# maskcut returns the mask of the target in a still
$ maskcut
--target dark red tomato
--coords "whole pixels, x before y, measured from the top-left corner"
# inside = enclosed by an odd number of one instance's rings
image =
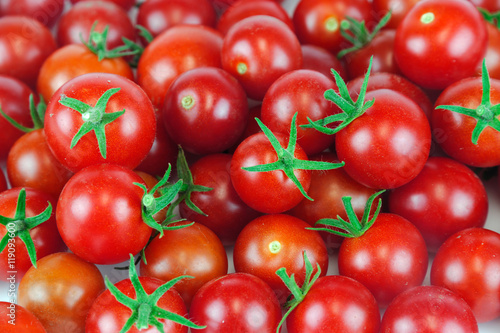
[[[6,178],[4,172],[2,168],[0,168],[0,192],[7,190],[8,186]]]
[[[82,39],[87,42],[93,25],[97,21],[94,31],[98,32],[102,32],[107,25],[109,28],[106,45],[109,50],[123,45],[122,36],[135,41],[136,34],[135,29],[126,11],[118,5],[108,1],[83,1],[74,5],[67,11],[60,18],[57,30],[57,41],[60,46],[71,44],[82,44]]]
[[[282,170],[278,170],[267,172],[254,172],[243,170],[242,167],[248,167],[275,162],[278,158],[276,153],[269,140],[263,132],[259,132],[245,139],[237,148],[233,155],[230,170],[231,181],[236,191],[240,197],[247,205],[256,210],[265,213],[280,213],[289,210],[298,204],[304,197],[296,185]],[[293,172],[307,193],[310,184],[311,174],[310,170],[304,170],[297,169]],[[293,156],[298,159],[305,160],[309,159],[301,147],[297,145]],[[281,133],[274,133],[279,142],[282,147],[286,148],[288,144],[288,137]]]
[[[48,256],[39,260],[37,270],[33,267],[28,271],[19,284],[18,297],[18,303],[36,316],[42,324],[48,333],[84,333],[87,314],[93,302],[105,289],[104,280],[98,268],[94,265],[85,261],[72,253],[59,252]]]
[[[2,56],[0,59],[0,75],[7,75],[18,79],[22,81],[32,88],[35,87],[40,68],[45,60],[57,47],[56,42],[50,30],[38,21],[29,17],[17,16],[6,16],[0,18],[0,48],[2,51]]]
[[[134,0],[101,0],[101,1],[114,3],[118,5],[127,11],[131,9],[136,3],[138,1]],[[81,2],[88,1],[96,1],[94,0],[71,0],[71,3],[74,4]]]
[[[245,139],[250,136],[254,134],[262,131],[259,125],[255,119],[256,118],[261,118],[261,104],[257,104],[249,109],[249,120],[245,129],[243,133],[235,145],[228,150],[228,152],[232,154],[236,149],[239,144]]]
[[[193,297],[200,287],[209,281],[213,279],[227,274],[228,268],[228,261],[225,249],[218,237],[210,229],[199,223],[196,223],[190,226],[179,229],[166,231],[162,238],[157,236],[153,240],[146,248],[144,254],[147,260],[147,264],[141,261],[140,271],[142,276],[147,276],[159,279],[165,281],[169,281],[181,275],[188,275],[194,277],[191,279],[184,279],[175,284],[174,289],[178,291],[188,309]],[[191,221],[181,222],[185,224]]]
[[[390,192],[388,199],[389,211],[406,218],[418,228],[426,241],[428,250],[435,252],[444,241],[456,232],[467,228],[484,226],[488,211],[488,200],[486,191],[482,182],[477,175],[464,165],[446,157],[430,157],[419,175],[409,183]]]
[[[216,20],[216,12],[209,0],[148,0],[141,4],[137,13],[137,24],[144,27],[155,37],[167,29],[179,24],[185,24],[202,25],[214,27]]]
[[[477,120],[469,116],[443,109],[434,109],[432,113],[432,123],[434,139],[447,155],[465,164],[478,167],[485,167],[496,166],[500,164],[500,133],[496,130],[490,127],[486,127],[481,133],[478,138],[477,144],[472,143],[472,133],[477,124]],[[481,77],[474,77],[461,80],[451,85],[440,94],[435,104],[436,106],[443,105],[459,105],[463,107],[475,109],[481,104],[483,88]],[[500,104],[500,80],[491,79],[490,82],[491,87],[490,94],[491,105]]]
[[[194,184],[212,188],[212,190],[207,192],[192,192],[191,196],[191,200],[205,215],[200,214],[190,209],[183,200],[179,206],[179,213],[183,218],[201,223],[211,229],[220,239],[224,245],[233,245],[238,235],[245,225],[261,214],[251,208],[243,202],[236,192],[231,182],[230,173],[230,167],[232,155],[226,154],[213,154],[202,157],[190,166]]]
[[[47,145],[43,129],[37,129],[24,135],[15,142],[10,151],[7,160],[7,173],[9,181],[12,187],[29,187],[43,191],[57,198],[66,183],[73,173],[67,169],[55,158]]]
[[[403,328],[408,332],[422,332],[447,333],[451,331],[462,332],[475,333],[479,332],[477,322],[472,311],[465,301],[457,295],[445,288],[433,286],[418,286],[404,292],[399,295],[393,300],[384,313],[381,325],[380,333],[398,332]]]
[[[369,28],[371,22],[375,21],[372,12],[371,3],[367,0],[340,0],[336,1],[326,0],[302,0],[298,4],[293,13],[293,19],[296,35],[302,44],[312,44],[322,47],[335,54],[341,49],[349,46],[349,43],[345,41],[340,32],[340,23],[348,16],[360,21],[365,21]]]
[[[292,31],[294,29],[292,21],[285,9],[278,3],[274,1],[264,0],[239,0],[227,9],[220,17],[217,23],[217,29],[225,35],[234,24],[245,18],[256,15],[266,15],[274,17],[286,23]]]
[[[352,198],[351,202],[355,213],[360,219],[363,214],[368,198],[375,193],[375,190],[362,185],[351,178],[342,168],[328,170],[314,170],[311,174],[311,183],[308,194],[315,201],[303,200],[288,213],[301,219],[313,226],[319,219],[326,218],[341,217],[347,220],[347,216],[341,197],[348,196]],[[320,232],[328,249],[337,249],[341,244],[343,237],[327,232]],[[333,162],[339,162],[332,153],[324,153],[310,158],[313,160],[317,160]],[[373,214],[376,208],[374,205],[371,210]]]
[[[87,261],[99,264],[115,264],[128,260],[130,252],[134,255],[140,252],[148,242],[152,229],[143,222],[141,205],[143,190],[133,183],[143,183],[142,179],[134,172],[121,166],[110,164],[102,164],[88,167],[75,174],[67,183],[60,195],[56,211],[57,225],[63,239],[71,251]]]
[[[41,224],[29,230],[29,232],[35,246],[36,256],[38,260],[53,253],[58,252],[65,251],[66,247],[61,238],[57,229],[55,214],[56,201],[54,197],[42,191],[26,188],[26,217],[30,217],[35,216],[41,213],[51,204],[53,209],[50,218]],[[5,281],[14,274],[16,282],[20,282],[19,281],[32,265],[25,243],[19,237],[15,237],[13,242],[9,242],[5,248],[0,254],[0,280]],[[15,216],[18,199],[21,188],[12,188],[0,193],[0,215],[11,218]],[[16,227],[0,225],[0,240],[8,233],[12,231]]]
[[[319,264],[322,277],[326,274],[329,261],[327,249],[323,240],[317,231],[305,229],[311,225],[295,217],[284,214],[271,214],[259,217],[250,222],[241,232],[238,237],[233,252],[233,259],[236,272],[248,273],[259,277],[273,289],[281,303],[285,302],[290,292],[281,279],[275,272],[281,267],[285,267],[288,274],[295,274],[295,278],[298,285],[302,285],[305,278],[304,250],[314,268]]]
[[[87,166],[102,163],[114,163],[133,169],[143,160],[148,153],[154,141],[156,125],[156,119],[154,109],[148,97],[140,87],[132,81],[120,75],[104,73],[89,73],[77,77],[67,82],[56,92],[48,103],[45,118],[45,132],[48,144],[55,157],[67,168],[75,172]],[[106,137],[106,159],[102,155],[94,131],[87,133],[71,149],[71,143],[81,126],[89,123],[84,121],[81,113],[69,107],[63,105],[59,102],[62,97],[73,98],[94,107],[101,96],[112,87],[121,89],[111,96],[104,110],[106,114],[123,111],[125,112],[112,122],[106,125],[104,129]],[[91,113],[95,108],[85,113],[91,117],[98,115]]]
[[[429,123],[421,108],[409,98],[397,92],[386,89],[381,89],[366,93],[366,100],[375,99],[375,103],[362,115],[336,134],[335,145],[339,160],[345,162],[344,170],[355,180],[368,187],[379,189],[385,189],[396,188],[407,183],[417,176],[423,167],[428,157],[431,143],[431,135]]]
[[[426,115],[429,120],[434,106],[430,99],[422,89],[404,77],[400,75],[392,73],[385,73],[379,72],[377,73],[370,74],[367,87],[367,91],[377,90],[378,89],[390,89],[399,92],[413,100],[413,101],[419,105]],[[357,99],[364,79],[364,75],[359,77],[351,79],[347,84],[348,89],[353,99]]]
[[[52,27],[60,17],[64,8],[64,0],[5,0],[0,3],[0,16],[11,16],[20,15],[29,17],[37,20],[48,27]]]
[[[29,98],[34,92],[23,82],[13,77],[4,75],[0,75],[0,107],[3,112],[20,124],[26,127],[33,127],[33,122],[30,113]],[[21,137],[24,133],[16,128],[6,119],[0,115],[0,145],[0,161],[5,161],[10,149],[17,139]]]
[[[491,78],[500,79],[500,30],[493,23],[486,22],[486,25],[488,33],[488,44],[484,58],[486,62],[486,66],[489,74]],[[481,76],[482,68],[481,64],[476,67],[476,75]]]
[[[372,0],[372,5],[374,10],[378,15],[379,18],[381,18],[385,15],[391,10],[391,17],[387,24],[383,27],[390,29],[396,29],[410,9],[420,0]]]
[[[291,29],[282,21],[274,17],[263,15],[255,15],[241,20],[228,31],[224,39],[222,49],[222,67],[235,77],[242,85],[249,97],[256,100],[262,100],[267,90],[275,80],[289,71],[302,68],[302,54],[299,41]]]
[[[0,320],[0,331],[7,333],[11,332],[22,333],[46,333],[46,331],[38,319],[30,312],[23,307],[12,302],[6,302],[2,301],[0,304],[0,316],[3,320]]]
[[[192,301],[189,316],[193,322],[208,326],[204,329],[192,329],[192,332],[213,333],[228,333],[243,332],[252,333],[275,332],[281,317],[281,311],[279,303],[273,291],[264,281],[253,275],[242,273],[233,273],[213,280],[204,285],[196,294]]]
[[[44,62],[41,68],[37,81],[37,92],[42,95],[45,101],[49,101],[52,96],[64,83],[77,76],[94,72],[109,73],[123,76],[134,81],[134,74],[128,63],[122,58],[103,59],[99,61],[97,55],[92,52],[85,46],[81,44],[70,44],[60,48],[51,54]]]
[[[165,95],[170,85],[178,75],[186,71],[194,68],[207,66],[214,67],[221,67],[221,58],[222,36],[219,32],[212,28],[200,25],[178,25],[169,29],[155,38],[152,43],[147,46],[139,61],[137,69],[137,81],[149,96],[154,105],[160,109],[162,106]]]
[[[377,218],[373,226],[360,237],[352,238],[346,238],[339,249],[338,260],[339,273],[357,280],[367,287],[373,294],[381,307],[386,307],[395,296],[412,287],[421,285],[427,272],[428,264],[428,256],[425,241],[416,227],[404,218],[394,214],[381,213]]]
[[[347,77],[346,71],[342,62],[332,53],[321,47],[315,45],[309,44],[301,45],[303,61],[303,69],[308,69],[315,70],[323,74],[327,77],[333,79],[332,70],[333,68],[345,81]]]
[[[324,98],[323,95],[326,90],[336,88],[335,82],[317,71],[301,69],[288,72],[277,79],[269,88],[264,97],[261,108],[261,121],[274,133],[278,132],[285,133],[289,133],[293,116],[297,112],[297,142],[304,150],[308,156],[322,152],[327,148],[333,144],[335,136],[324,134],[313,128],[301,128],[300,125],[309,123],[308,119],[315,121],[341,112],[338,106]]]
[[[97,297],[89,310],[86,322],[84,325],[85,333],[115,333],[121,330],[131,315],[131,310],[123,304],[119,303],[108,289]],[[156,305],[160,308],[184,317],[187,313],[186,307],[178,292],[173,289],[169,289],[164,295],[160,297]],[[139,281],[148,295],[152,294],[156,290],[165,283],[165,281],[150,277],[139,277]],[[158,319],[163,325],[165,332],[174,333],[188,333],[187,327],[166,319]],[[115,287],[129,298],[136,299],[136,292],[129,278],[115,284]],[[151,325],[146,329],[139,330],[135,325],[126,332],[133,333],[143,332],[144,333],[157,333],[159,332],[155,327]]]
[[[222,152],[234,145],[243,133],[248,121],[248,102],[245,92],[236,79],[227,72],[219,68],[211,67],[200,67],[182,73],[172,83],[166,94],[162,110],[163,122],[168,134],[173,141],[182,146],[185,150],[195,154],[202,155]]]
[[[369,66],[372,57],[373,55],[371,73],[375,73],[382,72],[400,74],[400,71],[394,59],[394,40],[396,32],[394,29],[380,30],[375,37],[364,47],[356,51],[346,54],[344,60],[349,78],[355,78],[360,76],[364,76]]]
[[[454,82],[474,74],[477,67],[485,55],[488,40],[486,26],[481,15],[472,3],[466,1],[444,0],[431,0],[417,2],[404,18],[397,29],[394,47],[394,53],[397,64],[404,75],[410,80],[423,87],[433,89],[443,89]]]
[[[469,1],[477,7],[482,8],[487,10],[491,13],[496,13],[494,12],[500,11],[500,2],[497,0],[471,0]]]
[[[482,228],[471,228],[459,232],[451,236],[439,249],[432,264],[431,273],[431,284],[449,289],[465,300],[472,309],[476,318],[479,323],[486,322],[500,317],[500,279],[497,278],[500,274],[500,234],[494,231]]]
[[[359,282],[347,277],[336,275],[320,277],[313,285],[302,302],[290,313],[286,320],[288,333],[297,333],[301,332],[316,333],[353,333],[357,332],[370,333],[379,333],[380,317],[379,308],[375,299],[371,292]]]

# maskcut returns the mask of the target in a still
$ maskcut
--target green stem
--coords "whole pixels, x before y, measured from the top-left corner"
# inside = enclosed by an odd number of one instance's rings
[[[44,117],[46,109],[46,104],[41,94],[40,97],[40,102],[35,106],[34,98],[32,94],[30,94],[29,99],[30,111],[30,115],[33,122],[34,127],[26,127],[17,122],[16,120],[9,116],[0,108],[0,115],[4,117],[9,123],[19,130],[26,133],[31,132],[38,129],[42,129],[44,126]]]

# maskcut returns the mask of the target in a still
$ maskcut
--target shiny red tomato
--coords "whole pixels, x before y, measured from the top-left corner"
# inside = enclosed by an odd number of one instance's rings
[[[0,168],[0,192],[2,192],[6,190],[8,186],[7,187],[7,182],[3,169]]]
[[[48,27],[52,27],[57,22],[64,10],[64,0],[5,0],[0,2],[0,16],[16,16],[20,15],[29,17],[37,20]]]
[[[332,70],[333,68],[345,81],[347,78],[347,74],[343,63],[332,53],[321,47],[315,45],[309,44],[303,44],[301,45],[303,60],[303,69],[308,69],[315,70],[323,74],[328,78],[333,79]]]
[[[488,70],[489,74],[491,78],[500,79],[500,31],[494,23],[487,22],[486,25],[488,33],[488,43],[485,56],[484,56]],[[481,75],[482,67],[481,65],[478,65],[476,69],[476,73],[479,77]]]
[[[99,0],[102,1],[114,3],[118,5],[124,9],[128,11],[129,10],[136,4],[136,0]],[[70,0],[72,4],[75,4],[80,2],[89,1],[96,1],[94,0]]]
[[[47,332],[42,325],[38,319],[30,312],[23,307],[17,304],[9,302],[0,302],[0,317],[3,318],[0,322],[0,330],[7,333],[11,332],[22,333],[45,333]]]
[[[385,28],[392,29],[396,29],[410,9],[421,0],[372,0],[372,4],[374,11],[379,15],[377,16],[381,18],[388,13],[387,12],[391,11],[391,18],[385,26]]]

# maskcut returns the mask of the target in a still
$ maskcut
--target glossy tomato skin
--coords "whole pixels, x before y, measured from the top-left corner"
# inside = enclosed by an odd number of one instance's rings
[[[391,17],[387,24],[383,28],[390,29],[396,29],[410,9],[420,0],[372,0],[372,5],[374,10],[381,19],[387,12],[391,11]]]
[[[193,192],[191,195],[191,200],[205,215],[200,214],[192,210],[186,205],[184,201],[179,205],[179,212],[181,217],[197,222],[206,226],[217,235],[224,245],[234,245],[238,235],[245,225],[262,214],[251,208],[243,202],[236,192],[231,182],[230,173],[230,167],[232,155],[228,154],[211,154],[202,157],[190,166],[194,184],[212,188],[212,190],[207,192]]]
[[[391,191],[388,197],[389,211],[406,218],[418,228],[426,241],[429,251],[435,252],[443,242],[453,234],[461,230],[473,227],[482,227],[485,223],[488,211],[488,200],[486,191],[482,182],[474,172],[464,165],[454,160],[444,157],[430,157],[420,174],[411,182]]]
[[[468,1],[440,0],[429,0],[416,3],[402,21],[397,29],[394,47],[394,51],[396,62],[405,76],[420,86],[431,89],[443,89],[454,82],[474,74],[476,68],[483,58],[486,50],[487,42],[487,30],[482,16],[472,3]]]
[[[0,304],[0,314],[1,318],[3,318],[0,322],[0,330],[3,332],[14,332],[13,329],[17,333],[46,333],[46,331],[38,319],[30,312],[20,305],[13,303],[1,301]]]
[[[41,94],[47,103],[52,96],[63,84],[77,76],[94,72],[108,73],[120,75],[134,81],[134,75],[128,63],[122,58],[103,59],[99,61],[98,56],[91,52],[85,45],[79,44],[71,44],[61,47],[52,53],[44,62],[41,68],[37,81],[37,92]]]
[[[198,67],[208,66],[213,67],[221,67],[221,61],[222,35],[216,30],[210,27],[198,25],[177,25],[167,30],[155,38],[153,42],[146,47],[139,61],[137,69],[137,82],[146,92],[155,106],[161,108],[166,93],[170,85],[178,75],[188,70]]]
[[[4,75],[0,75],[0,106],[3,112],[20,124],[27,127],[33,127],[33,122],[30,114],[29,97],[33,92],[30,87],[23,82],[11,76]],[[16,128],[2,116],[0,116],[0,142],[3,142],[0,146],[0,161],[5,161],[10,149],[17,139],[21,137],[24,133]]]
[[[0,192],[6,191],[8,187],[7,180],[4,173],[3,169],[0,168]]]
[[[491,78],[500,79],[500,30],[493,24],[489,22],[485,22],[488,34],[488,44],[485,56],[484,56],[489,75]],[[476,71],[476,75],[481,76],[482,70],[482,63],[477,66]]]
[[[288,274],[295,274],[296,282],[301,286],[305,278],[304,250],[315,270],[318,263],[321,270],[321,276],[325,275],[328,269],[328,252],[323,240],[317,231],[305,229],[310,225],[295,217],[285,214],[270,214],[259,217],[252,221],[242,230],[237,239],[233,252],[233,259],[236,272],[248,273],[257,276],[263,280],[273,289],[281,303],[285,302],[290,292],[281,279],[275,273],[280,267],[285,267]]]
[[[431,133],[429,123],[421,108],[409,98],[397,92],[386,89],[367,92],[365,100],[375,99],[373,106],[367,109],[365,113],[336,134],[335,143],[336,150],[339,160],[345,162],[344,170],[355,180],[368,187],[379,189],[385,189],[396,188],[405,184],[415,178],[424,166],[430,152],[431,140]]]
[[[273,133],[277,132],[286,133],[290,132],[290,127],[294,114],[297,113],[297,133],[298,137],[297,142],[304,150],[308,156],[319,153],[333,144],[335,136],[331,135],[326,135],[312,128],[302,129],[300,125],[309,123],[308,119],[315,121],[341,112],[337,106],[324,98],[323,95],[326,90],[335,88],[336,84],[330,79],[317,71],[300,69],[288,72],[277,79],[271,86],[266,93],[262,102],[261,111],[261,120]]]
[[[366,0],[343,0],[339,1],[321,0],[301,0],[298,4],[293,13],[293,19],[296,35],[302,44],[312,44],[322,47],[335,54],[343,48],[350,46],[348,42],[344,40],[340,33],[340,23],[348,16],[360,21],[365,21],[369,27],[374,20],[370,2]]]
[[[208,333],[232,333],[236,332],[261,333],[270,333],[275,332],[281,317],[281,311],[279,303],[272,289],[263,281],[254,275],[243,273],[233,273],[213,280],[204,285],[196,294],[191,305],[189,316],[192,320],[200,325],[206,325],[206,329],[192,329],[193,332]]]
[[[59,19],[64,9],[64,0],[20,0],[22,1],[14,0],[5,0],[0,3],[0,16],[12,16],[21,15],[30,17],[37,20],[41,23],[48,27],[52,27]]]
[[[41,213],[51,204],[53,209],[49,219],[38,226],[30,230],[30,236],[32,237],[36,252],[37,260],[53,253],[64,251],[67,249],[61,238],[57,229],[55,214],[56,200],[54,197],[42,191],[29,188],[26,188],[26,216],[29,217],[37,215]],[[0,280],[5,281],[12,276],[10,272],[15,272],[16,283],[20,280],[32,265],[25,243],[19,237],[15,237],[13,243],[9,242],[5,248],[0,254]],[[18,199],[21,188],[12,188],[0,193],[0,215],[12,218],[15,214]],[[4,225],[0,225],[0,239],[4,237],[9,230]],[[12,258],[15,258],[14,263],[14,269],[12,266]],[[13,244],[14,246],[8,245]]]
[[[224,38],[222,48],[222,67],[236,78],[241,84],[250,98],[257,100],[262,100],[267,90],[276,79],[288,72],[302,67],[302,54],[300,44],[296,36],[284,22],[274,17],[263,15],[255,15],[241,20],[228,31]]]
[[[74,78],[67,82],[56,92],[48,103],[45,118],[45,132],[48,144],[55,157],[67,168],[75,172],[87,166],[103,163],[114,163],[133,169],[144,159],[153,144],[156,126],[156,119],[153,106],[145,93],[138,85],[122,76],[114,74],[102,73],[89,73]],[[112,88],[121,88],[108,101],[105,113],[117,112],[125,110],[124,114],[105,127],[107,159],[103,158],[99,149],[95,133],[92,131],[83,136],[74,147],[70,149],[72,140],[83,123],[82,115],[78,112],[59,103],[61,96],[75,98],[93,107],[104,92]]]
[[[81,44],[83,39],[87,43],[92,26],[97,22],[94,28],[95,32],[102,32],[107,25],[109,28],[106,45],[109,50],[123,45],[122,36],[135,42],[135,29],[126,11],[122,9],[119,5],[109,1],[82,1],[71,6],[70,9],[63,14],[59,22],[56,36],[58,44],[62,46],[70,44]]]
[[[431,121],[432,121],[433,133],[435,140],[447,155],[467,165],[478,167],[486,167],[495,166],[500,164],[500,152],[498,146],[500,138],[500,133],[490,127],[486,127],[479,136],[477,144],[472,143],[472,133],[477,123],[475,119],[469,116],[443,109],[433,109]],[[444,105],[459,105],[468,108],[476,108],[480,105],[482,97],[482,82],[480,77],[474,77],[461,80],[451,85],[441,93],[435,103],[435,106]],[[492,105],[500,103],[500,80],[491,79],[490,83],[491,87],[490,97]]]
[[[37,20],[22,16],[6,16],[0,18],[0,45],[3,55],[0,61],[0,74],[10,76],[18,79],[26,83],[29,87],[34,88],[36,84],[37,77],[40,69],[44,61],[57,47],[56,42],[50,30]]]
[[[128,260],[130,252],[134,255],[140,252],[149,240],[152,229],[143,222],[141,205],[143,190],[133,183],[143,183],[142,179],[134,172],[121,166],[110,164],[102,164],[88,167],[78,172],[68,181],[59,198],[56,213],[57,225],[63,239],[71,251],[87,261],[98,264],[115,264]],[[113,247],[113,251],[108,250]]]
[[[95,300],[90,308],[85,324],[85,333],[115,333],[120,331],[131,315],[131,310],[123,304],[119,303],[109,290],[104,290]],[[163,309],[177,314],[183,316],[187,314],[186,307],[178,292],[173,289],[169,289],[157,302],[157,306]],[[157,288],[166,283],[166,281],[150,277],[139,277],[139,280],[148,295],[152,294]],[[130,279],[126,279],[114,284],[118,289],[127,296],[136,300],[136,293]],[[165,332],[180,333],[187,333],[189,328],[165,319],[158,319],[163,325]],[[133,333],[143,332],[146,333],[158,333],[159,331],[154,327],[150,325],[147,329],[139,330],[134,326],[126,332]]]
[[[343,276],[334,275],[321,277],[317,280],[308,292],[304,299],[290,314],[286,321],[287,325],[288,333],[350,333],[361,332],[366,333],[370,332],[375,333],[379,333],[380,317],[379,308],[375,299],[371,292],[360,283],[353,279]]]
[[[241,169],[247,167],[275,162],[277,158],[276,152],[264,133],[259,132],[245,139],[237,148],[233,155],[230,170],[231,181],[236,191],[240,197],[247,205],[256,210],[265,213],[281,213],[292,208],[305,198],[293,182],[283,171],[279,170],[268,172],[252,172]],[[297,169],[293,172],[307,193],[310,184],[310,171]],[[306,160],[308,156],[298,144],[294,154],[295,158]],[[288,144],[288,137],[280,133],[274,133],[282,147],[286,148]]]
[[[332,69],[339,73],[340,76],[345,80],[347,80],[347,75],[346,70],[343,63],[332,53],[322,47],[310,44],[303,44],[301,45],[303,60],[303,69],[308,69],[315,70],[323,74],[328,78],[333,79]]]
[[[198,155],[203,155],[222,152],[234,145],[242,134],[248,122],[248,104],[245,92],[236,79],[223,69],[212,67],[201,67],[190,70],[179,75],[171,85],[166,94],[162,110],[163,123],[170,137],[185,150]]]
[[[124,9],[124,10],[129,11],[136,3],[136,1],[134,0],[100,0],[106,2],[110,2],[118,5]],[[80,2],[91,1],[96,1],[94,0],[70,0],[72,4],[76,4]]]
[[[456,233],[446,240],[437,252],[431,267],[431,284],[444,287],[454,292],[466,301],[473,311],[478,323],[487,322],[500,316],[500,280],[491,278],[500,275],[500,234],[492,230],[481,228],[469,228]]]
[[[60,252],[48,256],[38,261],[38,269],[32,267],[23,278],[19,284],[18,303],[36,316],[40,321],[48,333],[85,333],[85,320],[92,303],[105,289],[104,280],[99,270],[96,266],[81,259],[72,253]]]
[[[175,284],[174,289],[178,291],[188,309],[193,297],[200,287],[209,281],[213,279],[227,274],[228,268],[228,261],[225,249],[220,240],[212,231],[203,225],[195,222],[193,225],[180,229],[167,231],[162,238],[157,236],[153,240],[146,248],[144,252],[147,260],[147,265],[142,260],[140,268],[141,276],[147,276],[159,279],[164,281],[168,281],[182,275],[190,275],[193,279],[184,279]],[[186,220],[183,224],[190,222]]]
[[[62,189],[73,173],[64,167],[54,156],[48,147],[43,129],[38,129],[25,134],[15,142],[8,154],[6,168],[7,166],[7,176],[12,187],[28,187],[41,190],[57,198]]]
[[[479,332],[477,322],[472,311],[465,301],[456,294],[445,288],[434,286],[418,286],[404,292],[399,295],[390,303],[383,316],[381,326],[380,333],[398,332],[398,328],[404,327],[409,329],[405,332],[423,332],[446,333],[453,329],[459,332],[466,332],[475,333]]]
[[[416,227],[405,219],[395,214],[381,213],[371,228],[360,237],[352,238],[346,238],[339,249],[338,262],[339,273],[357,280],[367,287],[373,294],[381,307],[386,307],[395,296],[412,287],[421,285],[427,272],[428,264],[428,256],[425,241]]]

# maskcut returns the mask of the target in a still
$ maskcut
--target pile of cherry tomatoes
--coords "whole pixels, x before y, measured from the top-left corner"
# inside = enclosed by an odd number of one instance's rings
[[[0,1],[0,332],[92,333],[145,332],[305,332],[383,332],[497,332],[500,328],[500,225],[495,216],[500,145],[500,2],[489,0],[144,0],[4,0]]]

